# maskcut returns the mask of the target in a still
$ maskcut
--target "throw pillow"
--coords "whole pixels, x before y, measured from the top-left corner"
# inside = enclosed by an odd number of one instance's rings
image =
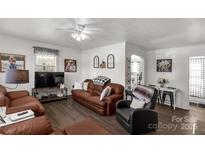
[[[111,87],[107,86],[108,90],[109,88],[107,95],[105,96],[109,96],[111,93],[111,89],[112,91]]]
[[[100,97],[100,101],[102,101],[104,97],[109,96],[111,92],[111,89],[108,85],[102,92]],[[108,94],[109,94],[109,95],[108,96]]]
[[[90,82],[83,82],[83,90],[87,91],[88,89],[88,83]]]
[[[73,90],[74,89],[81,89],[82,91],[83,87],[83,83],[81,82],[75,82]]]
[[[135,98],[133,98],[133,100],[131,104],[130,105],[131,108],[136,109],[140,108],[144,108],[145,102]]]

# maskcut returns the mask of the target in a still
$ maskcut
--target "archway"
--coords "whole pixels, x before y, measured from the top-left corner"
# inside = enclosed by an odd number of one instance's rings
[[[132,89],[134,86],[144,84],[144,59],[141,57],[137,55],[133,55],[135,54],[131,55],[131,70],[130,68],[131,74],[131,76],[130,85]]]

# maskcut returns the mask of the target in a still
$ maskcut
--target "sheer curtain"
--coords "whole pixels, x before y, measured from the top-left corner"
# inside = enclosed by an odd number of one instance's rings
[[[32,47],[34,48],[35,60],[35,71],[42,72],[56,72],[57,70],[57,57],[59,50],[46,48],[40,47]]]

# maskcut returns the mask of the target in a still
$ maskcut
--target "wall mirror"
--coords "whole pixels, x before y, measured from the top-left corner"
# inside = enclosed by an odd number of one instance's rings
[[[99,68],[99,57],[97,56],[96,55],[93,59],[93,67],[95,68]]]
[[[107,57],[107,68],[111,68],[111,69],[115,68],[115,62],[114,55],[113,54],[109,54]]]

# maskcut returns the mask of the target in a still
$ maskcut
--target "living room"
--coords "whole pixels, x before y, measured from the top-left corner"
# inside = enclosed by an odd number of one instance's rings
[[[122,17],[110,18],[97,17],[93,18],[81,17],[61,17],[55,18],[51,17],[37,18],[30,17],[24,18],[20,17],[14,18],[0,18],[0,135],[5,137],[9,135],[34,135],[65,136],[75,137],[77,135],[96,135],[117,136],[146,135],[150,136],[169,135],[205,135],[204,107],[205,87],[204,73],[205,69],[205,53],[204,30],[205,18],[126,18]]]

